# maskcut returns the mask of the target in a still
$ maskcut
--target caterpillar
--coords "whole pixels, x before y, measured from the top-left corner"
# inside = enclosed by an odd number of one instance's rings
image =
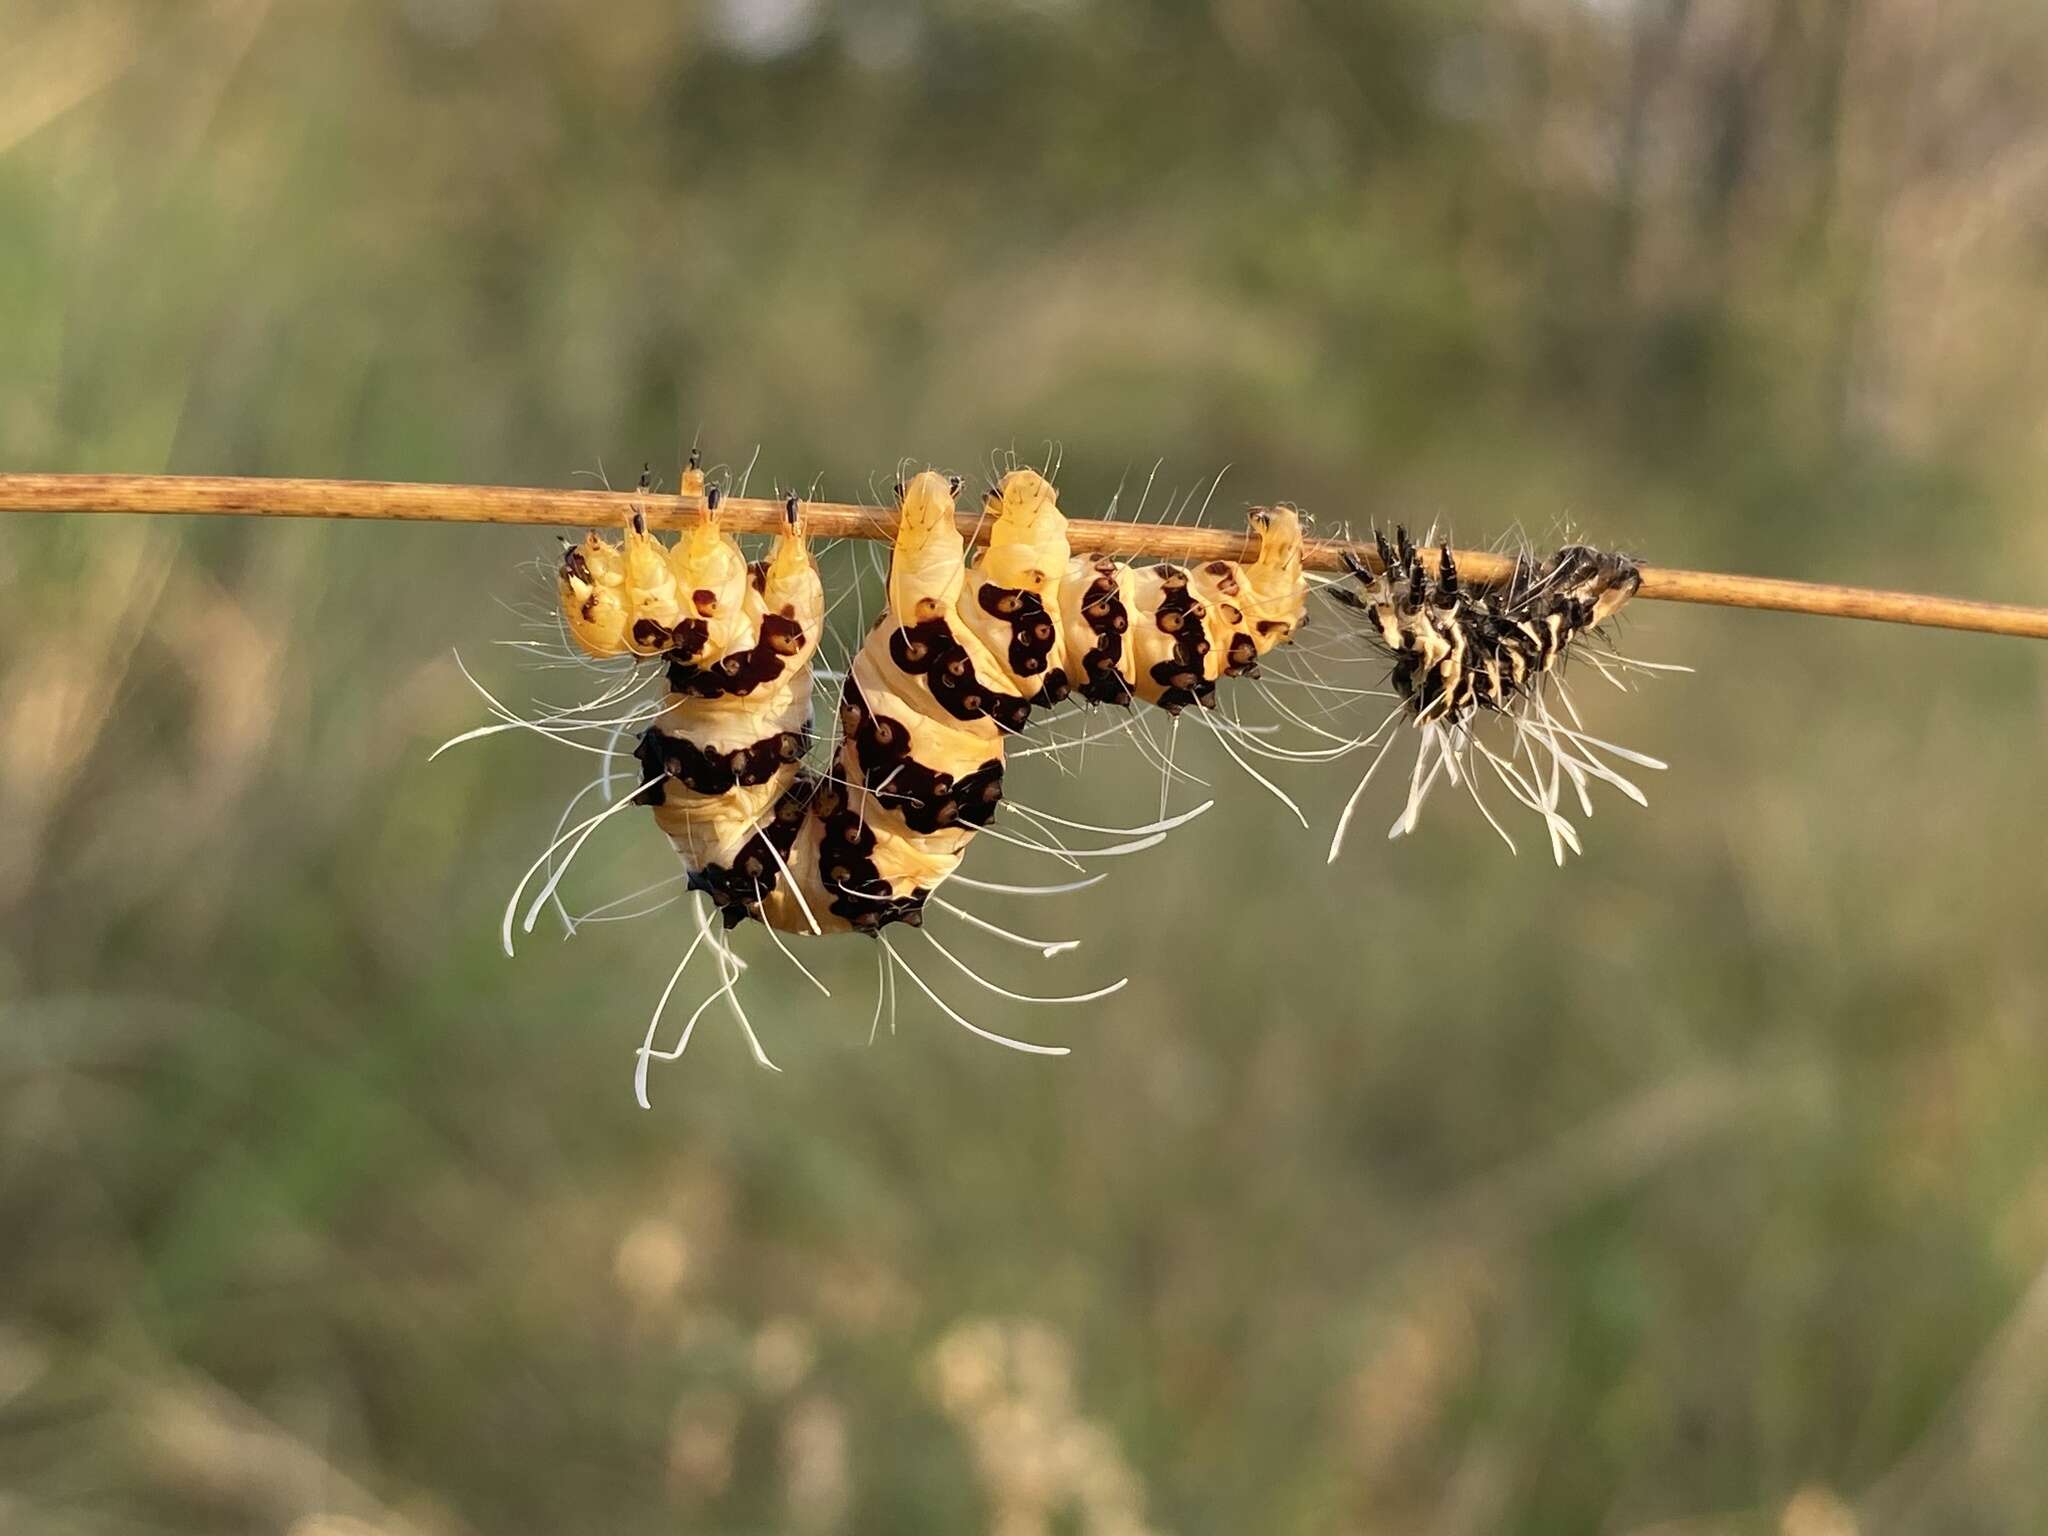
[[[636,516],[618,544],[594,532],[564,551],[556,577],[562,623],[576,646],[591,658],[660,659],[667,691],[639,738],[637,803],[648,805],[682,861],[689,889],[705,894],[727,930],[754,919],[776,934],[880,933],[893,924],[921,927],[926,906],[1002,803],[1006,744],[1040,711],[1072,698],[1095,704],[1213,709],[1220,679],[1257,675],[1260,658],[1292,638],[1305,615],[1301,522],[1291,509],[1257,509],[1250,515],[1259,550],[1253,560],[1136,566],[1072,552],[1054,486],[1033,469],[1012,469],[984,497],[991,530],[985,554],[970,566],[955,515],[960,480],[927,469],[899,486],[884,608],[848,665],[838,701],[835,738],[821,768],[810,767],[812,665],[824,627],[825,595],[804,531],[802,501],[787,497],[784,528],[767,558],[750,564],[719,520],[720,497],[693,456],[681,489],[704,500],[700,520],[668,547]],[[731,953],[714,939],[729,995]]]
[[[1484,584],[1461,580],[1452,549],[1440,543],[1433,568],[1402,526],[1392,541],[1375,529],[1378,571],[1347,551],[1343,558],[1356,586],[1329,589],[1334,599],[1368,616],[1368,635],[1392,664],[1390,682],[1399,703],[1376,735],[1386,739],[1343,810],[1328,853],[1334,863],[1360,797],[1395,739],[1389,727],[1404,717],[1421,735],[1407,803],[1388,834],[1395,838],[1414,830],[1424,799],[1440,775],[1465,788],[1512,851],[1515,843],[1481,799],[1471,772],[1475,759],[1489,768],[1514,799],[1543,817],[1557,863],[1582,848],[1575,828],[1561,810],[1562,785],[1569,780],[1586,815],[1593,811],[1588,780],[1607,781],[1641,804],[1642,792],[1604,759],[1613,757],[1655,770],[1666,764],[1588,734],[1561,680],[1567,658],[1586,655],[1612,681],[1619,669],[1686,670],[1601,654],[1588,645],[1641,587],[1641,574],[1629,558],[1569,544],[1539,564],[1524,554],[1504,579]],[[1490,718],[1506,722],[1510,737],[1505,757],[1487,744],[1477,728]]]

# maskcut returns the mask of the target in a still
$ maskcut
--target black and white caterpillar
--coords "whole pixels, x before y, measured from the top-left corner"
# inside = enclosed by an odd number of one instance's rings
[[[1539,563],[1523,556],[1505,579],[1484,583],[1462,580],[1451,548],[1440,544],[1432,560],[1398,527],[1393,541],[1376,531],[1378,571],[1348,552],[1344,558],[1357,586],[1330,588],[1333,598],[1369,616],[1369,636],[1392,663],[1390,681],[1400,704],[1367,742],[1386,737],[1343,811],[1328,854],[1335,861],[1360,798],[1395,738],[1393,726],[1404,719],[1421,734],[1407,802],[1388,834],[1394,838],[1413,831],[1426,795],[1440,776],[1465,787],[1511,850],[1515,844],[1482,799],[1472,769],[1483,762],[1514,799],[1543,817],[1556,860],[1581,849],[1576,830],[1561,810],[1563,789],[1568,782],[1587,816],[1592,810],[1589,781],[1604,780],[1642,804],[1642,792],[1607,761],[1609,757],[1657,770],[1665,764],[1587,734],[1561,678],[1568,657],[1583,656],[1613,681],[1619,668],[1650,668],[1650,664],[1624,660],[1587,645],[1640,588],[1641,576],[1631,560],[1575,543]],[[1493,718],[1506,727],[1504,750],[1495,750],[1479,732]]]

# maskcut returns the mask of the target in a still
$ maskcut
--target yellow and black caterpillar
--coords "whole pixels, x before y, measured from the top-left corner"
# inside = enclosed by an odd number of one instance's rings
[[[705,498],[702,519],[669,548],[636,521],[618,545],[593,534],[564,553],[557,586],[568,634],[591,657],[664,657],[669,690],[637,750],[646,802],[683,860],[691,888],[707,893],[729,929],[752,916],[782,932],[878,932],[890,923],[920,924],[926,898],[957,868],[976,830],[991,820],[1001,799],[1005,743],[1032,715],[1075,695],[1094,703],[1211,707],[1220,677],[1256,674],[1258,658],[1292,638],[1305,608],[1299,518],[1286,508],[1253,512],[1260,548],[1255,561],[1137,567],[1072,552],[1053,486],[1033,470],[1011,470],[986,497],[994,520],[986,555],[969,567],[954,511],[959,482],[929,470],[900,486],[885,608],[850,664],[839,701],[837,738],[823,770],[809,769],[811,665],[823,629],[825,600],[795,497],[787,502],[787,525],[768,558],[750,565],[719,523],[717,498],[693,463],[682,490]]]

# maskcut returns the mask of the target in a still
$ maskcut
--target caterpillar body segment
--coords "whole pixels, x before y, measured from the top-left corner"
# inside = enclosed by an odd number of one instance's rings
[[[1131,599],[1143,621],[1134,629],[1131,682],[1138,697],[1176,713],[1191,703],[1213,708],[1216,681],[1228,676],[1256,676],[1258,659],[1290,639],[1304,617],[1306,594],[1301,568],[1300,518],[1289,508],[1255,511],[1251,523],[1260,536],[1261,554],[1250,564],[1217,560],[1187,569],[1165,564],[1139,568],[1130,587]]]
[[[1138,610],[1135,573],[1130,566],[1102,557],[1083,557],[1073,563],[1060,593],[1059,628],[1069,663],[1066,672],[1080,698],[1089,703],[1127,706],[1134,701],[1134,642],[1130,634],[1132,614]]]
[[[992,663],[988,675],[1021,703],[1054,706],[1072,693],[1070,669],[1060,616],[1060,596],[1069,579],[1071,560],[1066,521],[1050,483],[1033,471],[1015,469],[984,497],[995,518],[989,545],[978,565],[969,574],[959,619]],[[1021,730],[1029,710],[999,697],[992,702],[994,718],[1005,730]]]

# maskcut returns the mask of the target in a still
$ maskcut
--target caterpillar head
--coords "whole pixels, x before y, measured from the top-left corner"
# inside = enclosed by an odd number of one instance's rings
[[[1559,552],[1553,561],[1566,572],[1570,591],[1591,610],[1586,627],[1596,627],[1612,617],[1641,587],[1641,575],[1634,563],[1621,555],[1597,551],[1582,545],[1575,545]]]
[[[1257,559],[1241,566],[1239,606],[1244,610],[1246,625],[1261,654],[1289,640],[1304,618],[1307,591],[1302,574],[1302,535],[1299,516],[1291,507],[1255,508],[1250,517],[1250,528],[1259,535],[1260,547]]]
[[[590,654],[603,658],[628,653],[643,656],[659,655],[670,648],[675,624],[682,618],[674,576],[668,564],[668,552],[648,530],[643,507],[634,507],[621,546],[612,546],[593,532],[580,545],[566,551],[558,580],[558,597],[572,637]],[[649,490],[650,473],[644,468],[638,485],[642,496]]]
[[[963,543],[955,518],[955,498],[960,480],[927,469],[898,489],[898,520],[890,569],[888,622],[909,626],[951,611],[964,580]]]
[[[565,545],[558,571],[558,596],[563,619],[572,639],[587,653],[602,660],[628,652],[629,607],[625,594],[626,564],[621,549],[592,532],[577,545]]]
[[[626,654],[655,657],[671,649],[676,626],[686,618],[668,551],[646,528],[638,513],[618,546],[593,533],[565,551],[558,575],[558,597],[565,622],[575,643],[594,657],[605,658]]]

